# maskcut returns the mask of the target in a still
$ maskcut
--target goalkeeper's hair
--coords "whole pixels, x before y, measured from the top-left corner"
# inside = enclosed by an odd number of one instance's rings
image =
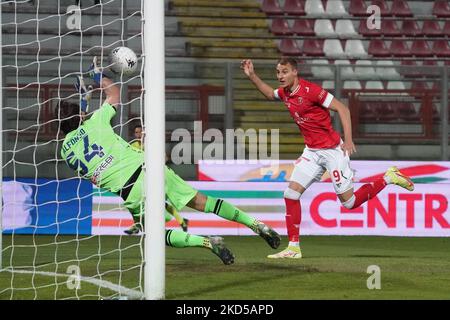
[[[72,131],[77,129],[81,125],[82,119],[80,112],[80,108],[78,104],[72,103],[64,100],[60,100],[56,108],[55,113],[55,118],[59,120],[59,127],[64,134],[67,134]]]
[[[292,66],[294,68],[292,69],[297,69],[297,62],[294,58],[288,57],[281,57],[278,61],[277,65],[278,64],[285,66],[283,65],[288,65],[288,64]]]

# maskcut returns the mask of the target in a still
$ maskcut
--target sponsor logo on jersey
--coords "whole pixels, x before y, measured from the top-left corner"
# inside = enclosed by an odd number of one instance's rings
[[[114,160],[114,157],[111,155],[104,160],[100,163],[100,164],[95,170],[91,178],[91,182],[97,185],[98,180],[102,172],[106,170],[106,169],[110,167]]]

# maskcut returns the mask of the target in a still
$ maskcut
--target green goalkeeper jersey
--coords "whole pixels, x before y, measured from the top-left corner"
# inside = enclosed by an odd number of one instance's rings
[[[144,156],[143,152],[132,147],[129,144],[113,131],[110,122],[116,111],[114,107],[108,103],[104,103],[100,109],[94,112],[92,116],[87,120],[85,120],[81,126],[67,134],[63,143],[61,150],[61,156],[65,160],[69,167],[78,172],[82,178],[89,179],[100,188],[104,188],[112,192],[119,192],[133,174],[144,162]]]

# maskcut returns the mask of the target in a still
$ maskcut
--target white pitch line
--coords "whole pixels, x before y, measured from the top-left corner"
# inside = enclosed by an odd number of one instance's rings
[[[126,296],[131,299],[142,299],[143,295],[141,292],[121,286],[105,280],[101,280],[89,277],[79,276],[79,280],[101,287],[111,290]],[[6,271],[11,273],[28,274],[37,274],[47,276],[56,277],[54,276],[61,277],[68,277],[74,275],[68,274],[62,274],[50,272],[37,271],[21,270],[13,270],[9,269],[4,269],[0,270],[0,271]]]

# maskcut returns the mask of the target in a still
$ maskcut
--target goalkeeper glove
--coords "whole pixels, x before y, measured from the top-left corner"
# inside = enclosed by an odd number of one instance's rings
[[[89,75],[97,85],[100,85],[101,79],[104,77],[106,77],[101,71],[97,64],[97,57],[95,56],[91,65],[88,70],[88,73]]]
[[[92,91],[93,87],[91,85],[86,88],[84,81],[82,77],[83,76],[77,76],[77,80],[75,84],[75,87],[77,91],[80,95],[80,107],[81,111],[86,112],[88,111],[89,105],[91,99]]]

